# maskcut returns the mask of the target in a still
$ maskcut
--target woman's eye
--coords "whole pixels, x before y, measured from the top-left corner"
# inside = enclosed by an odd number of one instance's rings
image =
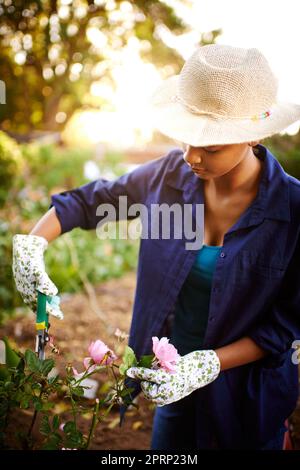
[[[221,149],[217,148],[218,149],[212,149],[212,150],[208,148],[204,147],[203,146],[203,150],[208,153],[216,153]],[[188,151],[189,145],[185,143],[181,142],[181,144],[180,145],[183,151],[186,152]]]
[[[213,150],[209,149],[208,149],[204,147],[204,150],[208,153],[216,153],[220,150],[218,149],[211,149]]]

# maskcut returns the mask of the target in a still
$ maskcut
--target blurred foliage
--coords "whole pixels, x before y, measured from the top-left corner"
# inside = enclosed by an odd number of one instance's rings
[[[11,222],[15,220],[14,211],[7,210],[8,207],[12,207],[17,196],[18,190],[22,187],[23,181],[24,161],[19,147],[17,143],[3,132],[0,130],[0,307],[9,306],[11,307],[16,306],[16,290],[12,283],[11,258]]]
[[[2,207],[6,201],[8,196],[8,191],[15,183],[17,178],[21,178],[20,177],[23,167],[22,163],[23,163],[22,155],[16,142],[4,133],[5,132],[0,131],[0,207]]]
[[[108,152],[97,162],[93,157],[92,150],[79,151],[75,149],[57,147],[53,144],[41,145],[34,143],[24,144],[14,147],[15,143],[11,138],[0,134],[0,148],[18,148],[16,153],[22,162],[23,171],[21,177],[17,180],[9,179],[11,186],[7,192],[9,196],[0,211],[0,315],[8,314],[16,307],[23,307],[27,309],[16,289],[12,274],[12,238],[15,233],[29,233],[41,216],[48,210],[51,200],[51,194],[84,184],[90,181],[85,174],[85,163],[93,162],[103,178],[110,179],[116,178],[127,171],[127,167],[122,162],[122,155],[115,152]],[[136,268],[139,240],[127,239],[98,239],[95,230],[87,231],[79,229],[75,229],[54,240],[45,252],[46,270],[61,292],[73,292],[83,288],[85,282],[97,283],[102,280],[120,276],[126,271]],[[121,221],[115,224],[116,228],[127,221]]]
[[[1,216],[0,223],[0,321],[2,320],[3,310],[12,308],[21,305],[21,303],[12,278],[12,256],[11,249],[12,239],[11,224],[2,219]]]
[[[46,263],[48,267],[47,272],[60,291],[75,292],[82,288],[85,277],[92,283],[98,283],[99,281],[122,276],[125,272],[136,268],[137,262],[137,257],[138,241],[129,239],[127,240],[113,239],[103,240],[97,239],[94,231],[83,231],[77,228],[70,233],[66,233],[51,243],[51,247],[45,254]],[[117,225],[121,224],[123,222],[118,222]]]
[[[263,145],[267,146],[270,151],[274,154],[286,172],[300,180],[300,131],[296,134],[291,136],[287,134],[282,135],[278,134],[264,140]]]
[[[48,192],[58,187],[64,187],[64,189],[70,189],[88,181],[84,176],[84,164],[91,158],[91,150],[62,148],[53,144],[41,145],[35,142],[27,144],[21,144],[20,147],[29,169],[30,173],[30,183],[32,188],[44,187]]]
[[[101,98],[93,97],[88,98],[91,83],[100,80],[114,88],[114,77],[110,70],[118,60],[121,50],[132,38],[140,41],[140,55],[152,63],[173,64],[176,69],[182,65],[182,59],[175,49],[170,48],[162,41],[157,33],[157,28],[163,25],[175,34],[185,33],[189,29],[181,18],[177,17],[172,9],[162,1],[154,0],[149,1],[81,0],[71,2],[46,0],[0,0],[0,76],[6,86],[6,101],[8,105],[0,107],[0,120],[3,130],[25,133],[34,129],[61,130],[74,111],[84,104],[93,107],[106,106],[111,107],[110,103]],[[64,113],[57,119],[57,112]]]

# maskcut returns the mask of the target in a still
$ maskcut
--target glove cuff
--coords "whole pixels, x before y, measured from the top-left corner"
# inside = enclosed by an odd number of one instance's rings
[[[209,350],[212,354],[213,360],[214,362],[217,376],[218,376],[221,370],[221,363],[219,357],[215,351],[216,350]]]
[[[26,244],[30,243],[31,246],[35,246],[39,248],[42,248],[43,252],[47,247],[48,243],[47,239],[42,236],[37,235],[25,234],[15,234],[13,237],[13,243],[16,244]]]
[[[205,362],[207,367],[210,366],[211,371],[210,373],[211,381],[215,380],[218,376],[220,372],[221,368],[221,365],[220,360],[215,350],[209,349],[205,350],[202,350],[194,351],[194,355],[196,352],[196,357],[200,359],[201,357],[203,358]]]

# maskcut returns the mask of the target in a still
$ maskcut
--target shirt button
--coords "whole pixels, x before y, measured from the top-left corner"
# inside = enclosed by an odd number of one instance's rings
[[[224,258],[226,256],[225,252],[221,252],[220,257]]]

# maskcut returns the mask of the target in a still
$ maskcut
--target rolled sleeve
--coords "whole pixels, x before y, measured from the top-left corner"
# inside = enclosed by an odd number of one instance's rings
[[[287,269],[279,292],[278,293],[276,300],[265,316],[263,321],[253,327],[247,336],[257,343],[261,348],[274,355],[281,354],[290,349],[294,340],[300,339],[300,242],[298,242],[296,249]]]
[[[109,180],[101,178],[76,188],[51,195],[51,202],[49,209],[54,207],[61,226],[62,233],[70,231],[74,228],[79,227],[86,230],[94,229],[104,216],[97,215],[97,209],[100,204],[111,204],[115,207],[116,220],[129,219],[135,218],[132,216],[128,216],[124,217],[124,211],[120,211],[119,200],[119,196],[127,196],[127,207],[135,203],[143,203],[150,188],[151,180],[155,175],[155,171],[159,171],[165,157],[164,156],[141,165],[132,171],[128,172],[114,180]]]

